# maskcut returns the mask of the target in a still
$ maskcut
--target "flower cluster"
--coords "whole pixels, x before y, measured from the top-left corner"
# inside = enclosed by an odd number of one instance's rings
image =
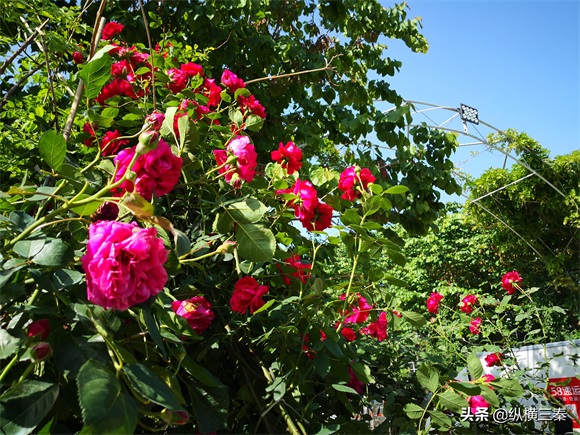
[[[368,168],[361,168],[357,166],[352,166],[345,169],[340,175],[338,185],[338,189],[343,192],[341,198],[351,201],[355,200],[360,196],[361,192],[367,189],[369,184],[376,182],[376,177],[373,176]]]
[[[474,295],[470,294],[463,298],[460,304],[460,308],[464,313],[469,314],[473,312],[474,308],[478,301],[477,297]]]
[[[289,275],[283,271],[281,275],[283,280],[286,285],[291,285],[291,277],[298,279],[301,283],[305,283],[310,278],[310,274],[304,271],[312,269],[312,264],[302,262],[300,255],[293,255],[285,260],[285,265],[290,268],[294,270]],[[282,269],[281,265],[277,265],[278,269]]]
[[[515,293],[518,285],[522,282],[522,278],[516,270],[506,273],[502,278],[501,283],[502,287],[506,290],[508,295]]]
[[[277,195],[291,195],[288,205],[294,208],[296,216],[307,230],[312,231],[322,231],[331,226],[332,215],[333,211],[332,207],[324,203],[320,202],[317,191],[309,181],[304,181],[297,178],[293,187],[277,191]]]
[[[285,145],[281,142],[278,149],[271,152],[272,161],[273,160],[280,164],[287,172],[290,175],[297,171],[299,171],[302,166],[302,153],[301,149],[296,146],[293,142],[289,142]]]

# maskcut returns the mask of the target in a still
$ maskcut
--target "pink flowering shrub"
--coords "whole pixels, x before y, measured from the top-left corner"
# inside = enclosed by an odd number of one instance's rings
[[[132,306],[143,302],[162,291],[168,278],[164,265],[168,254],[155,228],[139,228],[136,223],[130,224],[111,221],[100,221],[89,226],[89,239],[86,252],[82,259],[82,265],[86,275],[88,300],[107,309],[111,308],[121,310],[125,310]]]

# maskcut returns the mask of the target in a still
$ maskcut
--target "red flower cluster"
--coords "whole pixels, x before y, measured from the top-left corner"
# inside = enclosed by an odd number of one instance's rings
[[[387,319],[386,312],[381,312],[378,318],[375,322],[371,322],[367,327],[361,328],[361,333],[369,335],[372,337],[377,338],[379,342],[384,341],[387,337]]]
[[[305,283],[310,277],[310,274],[304,271],[312,269],[312,264],[308,263],[302,263],[300,255],[294,255],[285,260],[286,265],[296,270],[290,274],[282,273],[282,279],[286,285],[290,285],[291,281],[290,276],[297,278],[301,283]],[[279,269],[281,269],[280,265],[277,265]]]
[[[233,93],[237,90],[241,88],[245,88],[245,82],[234,73],[227,69],[225,69],[221,77],[221,83],[225,85],[229,92]]]
[[[428,299],[427,298],[426,304],[428,311],[433,314],[437,314],[438,313],[439,305],[440,301],[444,298],[444,296],[437,292],[432,292]]]
[[[211,310],[211,306],[204,296],[194,296],[196,297],[181,301],[177,300],[172,302],[172,310],[178,315],[186,319],[190,326],[195,330],[197,334],[201,335],[210,325],[215,316]]]
[[[353,201],[367,188],[369,184],[373,183],[376,179],[367,168],[360,168],[356,166],[352,166],[345,169],[340,175],[338,186],[338,189],[345,193],[341,194],[341,198],[351,201]]]
[[[345,317],[344,322],[345,324],[354,323],[364,323],[369,317],[372,306],[368,304],[367,300],[359,294],[356,295],[357,300],[356,302],[357,306],[352,306],[350,310],[347,309],[346,311],[342,313]],[[346,294],[342,294],[339,299],[343,301],[346,299]]]
[[[522,278],[516,270],[506,273],[502,278],[501,283],[502,287],[506,290],[508,295],[515,293],[518,285],[522,282]]]
[[[268,286],[259,284],[253,277],[248,276],[238,280],[234,286],[234,290],[230,302],[230,306],[233,311],[245,314],[248,308],[252,314],[257,310],[262,307],[265,303],[262,298],[269,290]]]
[[[469,314],[474,311],[474,305],[476,305],[478,301],[477,297],[474,295],[470,294],[463,298],[460,304],[460,308],[464,313]]]
[[[302,166],[302,151],[294,143],[290,141],[285,145],[281,142],[279,145],[279,149],[271,152],[271,156],[273,160],[280,164],[287,172],[290,175],[299,170]]]
[[[102,139],[99,144],[100,149],[103,156],[108,156],[116,154],[119,148],[129,144],[129,140],[124,139],[118,140],[118,138],[122,136],[118,130],[112,131],[107,131]]]
[[[306,229],[310,231],[321,231],[331,226],[333,208],[318,200],[317,192],[309,181],[304,181],[296,179],[295,185],[289,189],[279,190],[275,193],[279,195],[289,194],[295,197],[289,200],[289,205],[295,209],[295,215]]]
[[[170,80],[166,85],[169,90],[175,94],[179,93],[187,86],[189,79],[198,75],[203,75],[203,70],[201,66],[194,63],[190,62],[182,65],[179,69],[173,68],[168,69],[167,74]]]

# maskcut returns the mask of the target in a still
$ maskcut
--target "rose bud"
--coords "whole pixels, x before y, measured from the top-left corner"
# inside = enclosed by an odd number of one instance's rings
[[[49,320],[47,319],[41,319],[32,322],[28,327],[27,332],[27,337],[35,337],[39,335],[40,340],[45,340],[49,333],[50,329]]]
[[[48,342],[40,342],[36,344],[31,348],[31,357],[33,362],[37,363],[45,360],[51,357],[53,353],[52,348]]]

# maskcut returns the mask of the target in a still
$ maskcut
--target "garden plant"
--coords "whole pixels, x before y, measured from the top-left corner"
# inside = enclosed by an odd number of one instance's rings
[[[462,420],[465,409],[521,407],[517,399],[527,394],[552,399],[510,355],[510,349],[525,344],[549,342],[543,320],[546,309],[536,306],[533,285],[516,271],[503,270],[489,294],[428,292],[413,308],[403,302],[408,284],[386,267],[368,267],[379,257],[403,267],[405,239],[394,231],[395,223],[416,235],[427,232],[443,208],[435,188],[458,192],[449,158],[458,142],[454,135],[422,126],[410,128],[411,114],[398,95],[388,93],[396,107],[386,115],[364,110],[355,98],[343,105],[360,111],[357,119],[335,118],[349,127],[322,135],[316,129],[325,119],[283,117],[290,109],[266,94],[312,80],[310,98],[336,106],[331,90],[346,72],[348,55],[332,51],[330,36],[316,64],[278,74],[248,76],[226,63],[212,63],[213,52],[229,48],[191,46],[167,28],[162,16],[139,2],[127,24],[138,22],[145,30],[140,41],[127,41],[123,22],[109,19],[105,0],[96,12],[77,6],[58,7],[41,1],[39,11],[26,13],[22,32],[2,39],[3,50],[17,52],[13,58],[6,56],[1,68],[12,80],[3,84],[1,149],[0,258],[0,429],[6,433],[369,433],[369,417],[360,413],[372,400],[384,402],[384,420],[375,433],[474,432],[533,432],[534,421],[499,425]],[[372,3],[372,10],[389,18],[392,34],[418,50],[423,42],[415,21],[405,19],[403,4],[389,10]],[[373,131],[398,152],[393,160],[382,160],[379,150],[361,139],[361,147],[347,143]],[[491,351],[490,364],[506,366],[501,378],[485,375],[476,352]],[[346,13],[332,1],[315,12],[329,22]],[[339,255],[348,258],[348,270],[331,270]],[[472,381],[457,382],[459,372],[467,366]],[[89,11],[95,15],[94,27],[83,23]],[[520,319],[534,326],[515,333]],[[550,315],[566,315],[564,308],[550,307]],[[292,26],[281,27],[279,35],[293,33]],[[378,36],[360,32],[373,45]],[[366,2],[349,2],[359,9]]]

